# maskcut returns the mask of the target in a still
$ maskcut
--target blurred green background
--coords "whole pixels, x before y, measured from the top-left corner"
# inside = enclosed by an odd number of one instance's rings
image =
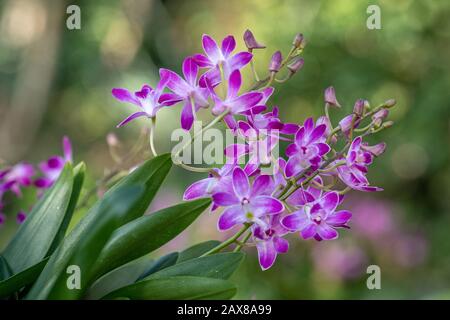
[[[245,50],[241,35],[248,27],[268,49],[255,51],[255,65],[260,74],[265,73],[271,55],[276,49],[288,53],[295,32],[303,32],[308,42],[304,53],[305,67],[287,83],[277,86],[271,104],[280,106],[281,119],[300,122],[310,115],[319,116],[323,110],[323,89],[333,84],[343,109],[330,114],[335,123],[351,110],[355,99],[366,98],[374,105],[394,97],[398,103],[390,115],[396,126],[371,138],[372,143],[379,140],[388,142],[387,152],[378,159],[369,174],[372,184],[386,188],[384,192],[375,194],[351,194],[345,206],[354,211],[352,230],[343,230],[339,240],[319,243],[300,240],[297,235],[290,235],[291,251],[279,257],[274,267],[264,273],[259,269],[254,248],[247,249],[249,255],[234,278],[239,284],[238,298],[271,299],[361,298],[366,299],[393,298],[450,298],[450,168],[449,164],[450,66],[450,3],[446,1],[361,1],[341,0],[325,1],[271,0],[194,1],[100,0],[96,1],[4,0],[0,4],[0,159],[6,164],[24,160],[36,163],[61,152],[61,137],[68,134],[73,144],[75,161],[84,160],[88,166],[90,186],[114,165],[105,138],[110,133],[116,134],[123,150],[130,149],[147,123],[142,119],[122,129],[114,128],[134,107],[116,102],[111,95],[111,87],[126,87],[134,91],[144,83],[155,84],[159,68],[164,67],[179,72],[185,56],[201,51],[201,35],[206,32],[219,41],[229,33],[237,37],[238,49]],[[206,213],[184,233],[165,247],[164,251],[179,250],[200,241],[224,238],[215,228],[217,216]],[[180,201],[185,187],[203,176],[174,168],[151,209],[163,207]],[[170,132],[179,126],[180,106],[163,109],[159,114],[156,147],[161,152],[170,150]],[[67,30],[66,25],[66,7],[76,3],[81,9],[81,30]],[[382,290],[368,290],[366,268],[372,264],[380,265],[382,276]],[[368,4],[378,4],[381,9],[381,30],[369,30],[366,26]],[[17,226],[13,215],[0,230],[0,248],[4,246]],[[244,72],[247,87],[252,84],[249,68]]]

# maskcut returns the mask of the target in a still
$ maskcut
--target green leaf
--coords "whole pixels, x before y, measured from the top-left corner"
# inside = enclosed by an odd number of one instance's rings
[[[12,270],[7,261],[1,254],[0,257],[0,281],[2,281],[5,279],[9,278],[13,274]]]
[[[39,275],[44,268],[49,258],[48,257],[36,264],[18,273],[17,273],[2,281],[0,281],[0,298],[4,298],[9,296],[15,292],[19,291],[22,288],[30,284],[37,279]]]
[[[190,202],[184,203],[164,209],[137,219],[125,225],[116,231],[106,245],[99,257],[96,265],[94,274],[101,275],[119,266],[146,254],[160,247],[179,234],[193,222],[210,204],[210,199],[201,199]]]
[[[66,267],[73,265],[79,267],[81,274],[81,288],[76,290],[68,288],[67,284],[69,275],[62,272],[48,296],[49,299],[75,299],[80,298],[90,285],[91,283],[92,266],[96,260],[100,252],[116,228],[119,227],[131,209],[142,196],[144,189],[139,186],[127,186],[116,190],[113,197],[108,197],[102,202],[99,209],[102,213],[96,224],[95,228],[80,241],[69,260]]]
[[[143,271],[137,280],[137,281],[143,279],[152,274],[173,265],[177,262],[178,256],[178,252],[173,252],[168,254],[161,257],[155,261],[149,266],[147,266],[147,270]]]
[[[94,300],[99,299],[107,294],[124,286],[134,283],[139,277],[149,266],[149,265],[153,265],[151,259],[147,255],[122,266],[113,270],[100,278],[90,287],[86,293],[84,298],[90,300]]]
[[[213,278],[228,279],[238,267],[244,258],[244,254],[240,252],[221,253],[189,260],[164,269],[152,274],[144,279],[144,280],[160,278],[165,278],[173,276],[196,276]]]
[[[236,288],[234,284],[227,280],[200,277],[184,276],[178,276],[160,279],[154,279],[143,281],[124,287],[109,294],[102,299],[126,298],[134,300],[151,299],[163,300],[204,299],[230,299],[236,294]]]
[[[100,210],[102,201],[109,198],[114,198],[116,192],[122,188],[133,185],[142,185],[145,189],[142,197],[128,213],[121,223],[124,224],[140,216],[144,213],[170,169],[172,164],[170,154],[166,154],[147,161],[121,180],[116,185],[106,192],[105,196],[96,203],[56,249],[40,276],[27,295],[26,299],[45,299],[54,285],[59,275],[64,272],[68,261],[81,240],[89,235],[95,228],[97,223],[104,213]]]
[[[70,164],[67,162],[58,179],[50,189],[46,191],[43,197],[38,201],[25,221],[20,227],[17,232],[3,253],[14,273],[18,273],[38,263],[45,258],[60,228],[70,201],[73,183],[72,169]]]
[[[85,176],[86,166],[82,161],[73,170],[73,185],[72,192],[68,206],[63,220],[60,226],[60,229],[55,237],[48,253],[49,256],[62,241],[64,237],[76,207],[83,184]]]
[[[207,241],[200,243],[196,244],[188,248],[181,252],[180,252],[177,263],[179,263],[195,258],[199,257],[203,254],[214,248],[221,243],[220,241],[216,240],[209,240],[211,241]]]

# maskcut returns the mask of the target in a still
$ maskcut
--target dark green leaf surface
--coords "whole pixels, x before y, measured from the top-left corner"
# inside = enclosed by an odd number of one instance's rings
[[[178,252],[173,252],[168,254],[161,257],[155,261],[149,266],[147,266],[147,269],[142,272],[138,279],[134,279],[136,280],[140,280],[154,273],[171,266],[175,264],[177,262],[178,256]]]
[[[238,267],[244,258],[244,254],[239,252],[232,253],[221,253],[193,259],[180,263],[178,263],[170,267],[164,269],[152,274],[144,279],[144,280],[160,278],[165,278],[173,276],[195,276],[224,279],[228,279]]]
[[[188,248],[181,252],[180,252],[177,263],[179,263],[195,258],[199,257],[203,254],[207,252],[215,247],[221,243],[220,241],[214,240],[209,240],[211,241],[207,241],[200,243],[199,243]]]
[[[236,294],[236,286],[227,280],[200,277],[184,276],[178,276],[167,278],[142,281],[115,291],[103,298],[106,299],[127,298],[132,300],[155,299],[163,300],[208,299],[230,299]]]
[[[60,228],[65,216],[70,201],[73,184],[72,167],[68,162],[65,166],[58,179],[50,189],[46,191],[42,198],[38,201],[5,250],[3,254],[7,260],[13,272],[18,273],[42,261],[46,256]]]
[[[210,204],[210,199],[201,199],[195,201],[184,203],[164,209],[143,217],[137,219],[125,225],[116,231],[106,245],[98,259],[95,270],[95,275],[101,275],[119,266],[151,252],[160,247],[179,234],[193,222]]]
[[[124,224],[140,216],[144,213],[166,176],[172,165],[170,154],[166,154],[147,161],[119,182],[106,193],[103,199],[99,200],[88,212],[86,215],[58,247],[52,255],[44,270],[26,297],[28,299],[45,299],[54,285],[59,275],[64,272],[68,261],[76,248],[80,240],[87,236],[95,227],[103,212],[100,210],[101,202],[110,197],[114,198],[115,193],[122,188],[133,185],[142,185],[145,189],[142,197],[135,206],[120,223]]]

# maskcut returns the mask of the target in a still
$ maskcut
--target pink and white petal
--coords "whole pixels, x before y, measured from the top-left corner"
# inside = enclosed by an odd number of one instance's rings
[[[221,76],[220,71],[218,67],[214,67],[206,72],[200,77],[199,84],[202,87],[206,88],[208,85],[208,82],[211,87],[214,87],[221,83]]]
[[[216,64],[221,58],[222,56],[221,52],[215,40],[208,35],[204,34],[202,38],[202,40],[203,48],[206,54],[212,63]]]
[[[188,100],[187,100],[184,105],[181,114],[181,127],[185,130],[189,131],[191,128],[194,120],[194,116],[191,104],[192,103]]]
[[[198,65],[197,65],[192,57],[188,57],[183,61],[182,70],[185,78],[189,84],[193,87],[195,87],[198,73]]]
[[[306,214],[304,214],[303,210],[301,210],[294,212],[294,213],[284,217],[281,221],[281,225],[285,228],[291,231],[300,231],[308,227],[308,226],[313,223],[307,218]]]
[[[192,57],[196,64],[201,68],[209,67],[213,67],[215,65],[213,64],[212,64],[209,58],[202,54],[196,54],[192,56]]]
[[[325,143],[318,143],[314,145],[318,148],[319,152],[319,155],[322,156],[328,153],[331,149],[329,145]]]
[[[300,232],[301,236],[305,239],[309,239],[313,237],[317,234],[317,225],[314,223],[310,223],[304,228],[300,230]]]
[[[34,181],[34,185],[38,188],[42,188],[43,189],[48,188],[52,185],[53,181],[51,179],[44,177],[40,177],[42,178],[39,178]]]
[[[129,122],[139,117],[146,116],[147,116],[147,113],[145,112],[137,112],[132,114],[126,118],[121,122],[117,125],[117,128],[121,127],[125,125]]]
[[[245,164],[244,171],[247,175],[247,176],[251,176],[255,175],[260,172],[259,168],[259,164],[257,160],[257,157],[252,157],[246,165]]]
[[[334,227],[338,227],[344,225],[351,219],[352,215],[353,214],[349,211],[345,210],[341,210],[336,212],[332,215],[326,218],[326,223]]]
[[[227,97],[230,98],[234,98],[237,96],[240,89],[242,83],[242,79],[241,74],[239,70],[236,70],[232,72],[229,78],[228,90]]]
[[[316,229],[319,236],[325,240],[332,240],[337,238],[338,236],[338,232],[334,229],[326,224],[319,224],[321,225],[317,225]]]
[[[295,138],[295,143],[299,146],[301,146],[305,144],[304,142],[305,136],[305,127],[301,127],[296,133]]]
[[[175,93],[181,97],[187,97],[191,90],[191,88],[185,80],[181,78],[178,74],[170,70],[161,68],[159,73],[165,76],[169,76],[170,78],[169,82],[167,83],[167,87]]]
[[[299,126],[297,124],[291,123],[285,123],[283,126],[282,130],[281,128],[281,133],[289,135],[293,135],[294,134],[299,130]]]
[[[274,246],[277,252],[280,253],[286,253],[289,249],[289,244],[288,240],[285,239],[280,237],[274,237],[273,240]]]
[[[232,130],[235,130],[237,125],[235,118],[231,114],[227,114],[223,119],[228,128]]]
[[[361,137],[356,137],[353,141],[349,149],[349,151],[357,151],[359,150],[361,145],[362,139]]]
[[[286,148],[285,153],[288,157],[290,157],[298,153],[299,152],[299,148],[298,148],[297,144],[291,144]]]
[[[256,245],[258,253],[258,257],[259,263],[262,269],[262,270],[266,270],[270,268],[274,263],[276,259],[277,255],[277,252],[272,241],[268,240],[269,241],[257,241]]]
[[[235,48],[236,47],[236,43],[234,37],[230,35],[226,37],[225,37],[222,42],[221,50],[224,57],[227,58],[230,54]]]
[[[139,101],[129,90],[122,88],[113,88],[112,91],[112,95],[118,100],[122,102],[128,102],[134,104],[138,106],[141,106]]]
[[[284,206],[281,201],[273,197],[269,196],[261,195],[263,196],[257,196],[251,199],[251,207],[253,211],[253,213],[256,217],[260,217],[266,215],[272,214],[276,214],[281,212],[284,210]]]
[[[285,174],[288,179],[289,178],[295,175],[301,171],[303,170],[303,168],[296,157],[291,157],[290,159],[289,157],[287,164],[286,163]]]
[[[312,143],[322,138],[326,130],[326,125],[324,124],[320,124],[322,125],[319,125],[313,130],[309,136],[309,138],[308,143]]]
[[[207,178],[202,180],[201,180],[194,183],[187,188],[183,196],[183,200],[191,200],[203,197],[208,196],[208,189],[210,185],[214,180],[214,178]]]
[[[232,177],[233,188],[236,195],[239,199],[246,198],[250,197],[250,186],[248,177],[244,171],[244,170],[239,167],[237,167],[233,170]]]
[[[322,208],[328,212],[334,212],[339,202],[339,195],[338,193],[333,191],[334,192],[327,192],[319,201],[320,204]]]
[[[241,52],[228,59],[228,64],[230,72],[231,72],[237,69],[241,69],[244,66],[249,63],[253,56],[251,53],[247,52]]]
[[[312,117],[308,118],[307,118],[304,123],[305,133],[308,137],[310,135],[314,128],[314,122]]]
[[[235,205],[225,209],[221,216],[219,217],[218,224],[218,229],[221,231],[227,230],[238,224],[246,222],[245,213],[240,205]]]
[[[272,193],[274,186],[271,176],[267,175],[259,175],[254,181],[252,188],[251,197],[257,196],[260,195],[268,195]]]
[[[225,148],[224,153],[227,158],[235,159],[239,159],[242,156],[248,153],[249,149],[248,150],[248,145],[240,144],[232,144],[234,145],[230,145]]]
[[[158,102],[163,106],[170,106],[175,104],[183,100],[183,98],[182,98],[177,95],[173,93],[165,93],[161,94],[159,99]]]
[[[259,102],[262,98],[262,94],[258,92],[248,92],[232,100],[231,110],[234,114],[243,112],[249,110]]]
[[[217,192],[212,195],[212,199],[215,204],[221,206],[230,206],[235,205],[240,203],[239,199],[233,194],[232,193],[224,192]]]

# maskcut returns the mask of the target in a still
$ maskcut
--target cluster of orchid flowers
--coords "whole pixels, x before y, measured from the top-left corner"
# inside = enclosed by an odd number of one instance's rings
[[[154,155],[153,134],[157,110],[183,102],[181,114],[181,128],[190,131],[198,110],[210,108],[215,119],[202,129],[206,130],[222,120],[235,136],[242,138],[246,143],[228,145],[225,149],[226,162],[221,168],[207,168],[209,175],[188,187],[184,194],[184,199],[212,198],[211,212],[223,208],[218,221],[218,229],[222,232],[241,224],[240,232],[206,254],[217,252],[231,244],[236,244],[239,251],[250,239],[256,245],[260,264],[264,271],[272,266],[278,254],[288,252],[289,243],[284,237],[290,233],[298,232],[303,239],[328,240],[337,239],[339,228],[347,228],[352,215],[349,211],[337,209],[343,202],[345,193],[352,189],[367,192],[383,190],[370,184],[366,174],[374,158],[383,153],[386,147],[385,142],[370,146],[363,138],[392,125],[392,121],[385,121],[389,109],[395,105],[395,100],[389,100],[376,107],[371,107],[366,99],[356,101],[352,113],[346,116],[334,128],[329,116],[329,109],[340,107],[333,87],[326,88],[324,96],[325,114],[315,121],[309,117],[303,124],[285,123],[279,119],[277,106],[269,110],[268,101],[274,90],[272,83],[286,81],[302,68],[304,62],[300,55],[306,42],[301,34],[295,36],[291,50],[284,60],[280,51],[274,53],[269,64],[267,77],[259,78],[253,64],[253,50],[266,48],[258,42],[248,29],[243,36],[248,51],[233,54],[236,44],[233,36],[224,37],[220,47],[209,35],[204,35],[202,41],[205,54],[196,54],[185,59],[182,66],[183,78],[171,70],[159,69],[160,81],[155,88],[145,85],[138,91],[134,93],[122,88],[113,88],[112,93],[116,99],[136,105],[141,109],[130,115],[117,126],[121,126],[139,117],[151,118],[150,144]],[[242,84],[241,69],[250,64],[256,82],[248,92],[240,93]],[[280,140],[291,142],[285,151],[286,158],[276,156],[272,149]],[[262,169],[273,164],[273,174],[264,174]],[[258,151],[261,141],[269,145],[262,154]],[[278,74],[285,66],[288,74],[280,80]],[[242,167],[239,162],[243,157],[249,160]],[[217,93],[219,87],[223,88],[221,94]],[[192,168],[183,163],[184,168]]]
[[[9,193],[14,197],[19,198],[23,197],[23,188],[36,188],[38,197],[42,195],[43,191],[51,187],[58,178],[66,162],[72,162],[72,150],[71,143],[68,137],[63,137],[63,156],[56,155],[52,156],[38,164],[37,168],[31,164],[26,162],[21,162],[14,165],[5,167],[0,170],[0,225],[4,224],[7,218],[3,211],[8,205],[7,193]],[[20,210],[16,215],[16,221],[20,224],[26,220],[28,208],[25,210]]]

